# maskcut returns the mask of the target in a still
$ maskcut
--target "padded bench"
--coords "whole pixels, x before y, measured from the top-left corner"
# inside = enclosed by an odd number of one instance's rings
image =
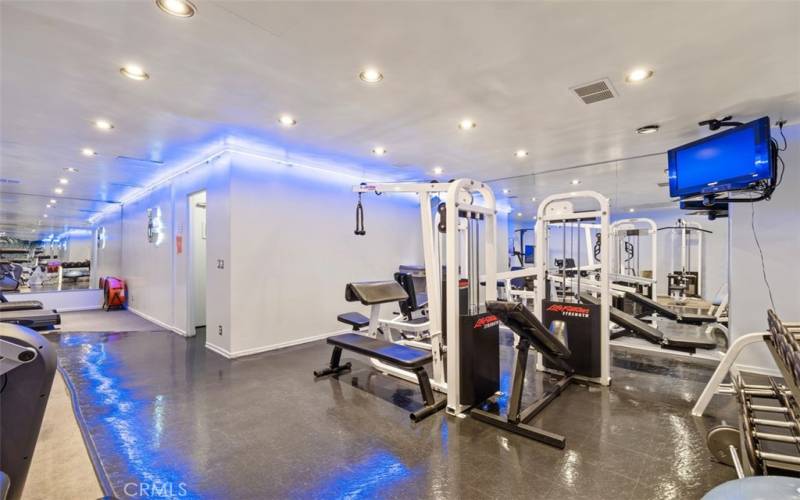
[[[328,344],[389,363],[403,368],[412,369],[421,368],[426,364],[432,362],[432,354],[428,351],[423,350],[355,333],[348,333],[327,338]]]
[[[314,376],[318,378],[328,375],[338,374],[351,368],[351,362],[341,364],[341,354],[343,350],[351,351],[383,362],[391,365],[410,370],[416,375],[425,406],[409,415],[415,423],[437,412],[446,405],[446,398],[436,403],[428,375],[424,367],[425,364],[432,362],[432,354],[427,351],[355,333],[349,333],[329,337],[326,342],[334,347],[329,365],[323,369],[314,371]]]

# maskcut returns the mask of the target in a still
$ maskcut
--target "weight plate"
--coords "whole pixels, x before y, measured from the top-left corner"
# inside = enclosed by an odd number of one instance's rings
[[[733,445],[737,452],[739,452],[740,440],[740,435],[739,430],[735,427],[727,425],[720,425],[711,429],[707,435],[707,445],[715,460],[723,464],[730,466],[734,465],[730,452],[729,446]]]

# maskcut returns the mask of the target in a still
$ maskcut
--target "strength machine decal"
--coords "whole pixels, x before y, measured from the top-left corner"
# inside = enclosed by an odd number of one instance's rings
[[[551,304],[546,311],[560,313],[564,316],[570,316],[577,317],[588,318],[590,314],[590,310],[586,307],[581,306],[577,305],[561,304]]]
[[[484,316],[478,319],[473,326],[473,329],[477,330],[478,329],[483,329],[490,328],[494,326],[499,325],[499,319],[494,315],[487,315],[489,316]]]

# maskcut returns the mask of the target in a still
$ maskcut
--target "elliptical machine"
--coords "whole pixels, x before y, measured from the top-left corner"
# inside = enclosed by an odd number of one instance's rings
[[[21,497],[49,397],[56,368],[56,352],[42,335],[26,327],[0,322],[0,470],[0,499],[17,500]]]

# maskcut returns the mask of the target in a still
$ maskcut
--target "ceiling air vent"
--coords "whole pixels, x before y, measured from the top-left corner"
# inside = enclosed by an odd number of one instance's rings
[[[1,178],[0,179],[0,184],[19,184],[22,182],[21,181],[17,179]]]
[[[570,89],[580,100],[586,104],[590,104],[601,101],[613,98],[617,95],[610,81],[606,78],[577,86]]]
[[[658,185],[658,187],[667,187],[669,186],[669,182],[660,182],[656,185]]]

